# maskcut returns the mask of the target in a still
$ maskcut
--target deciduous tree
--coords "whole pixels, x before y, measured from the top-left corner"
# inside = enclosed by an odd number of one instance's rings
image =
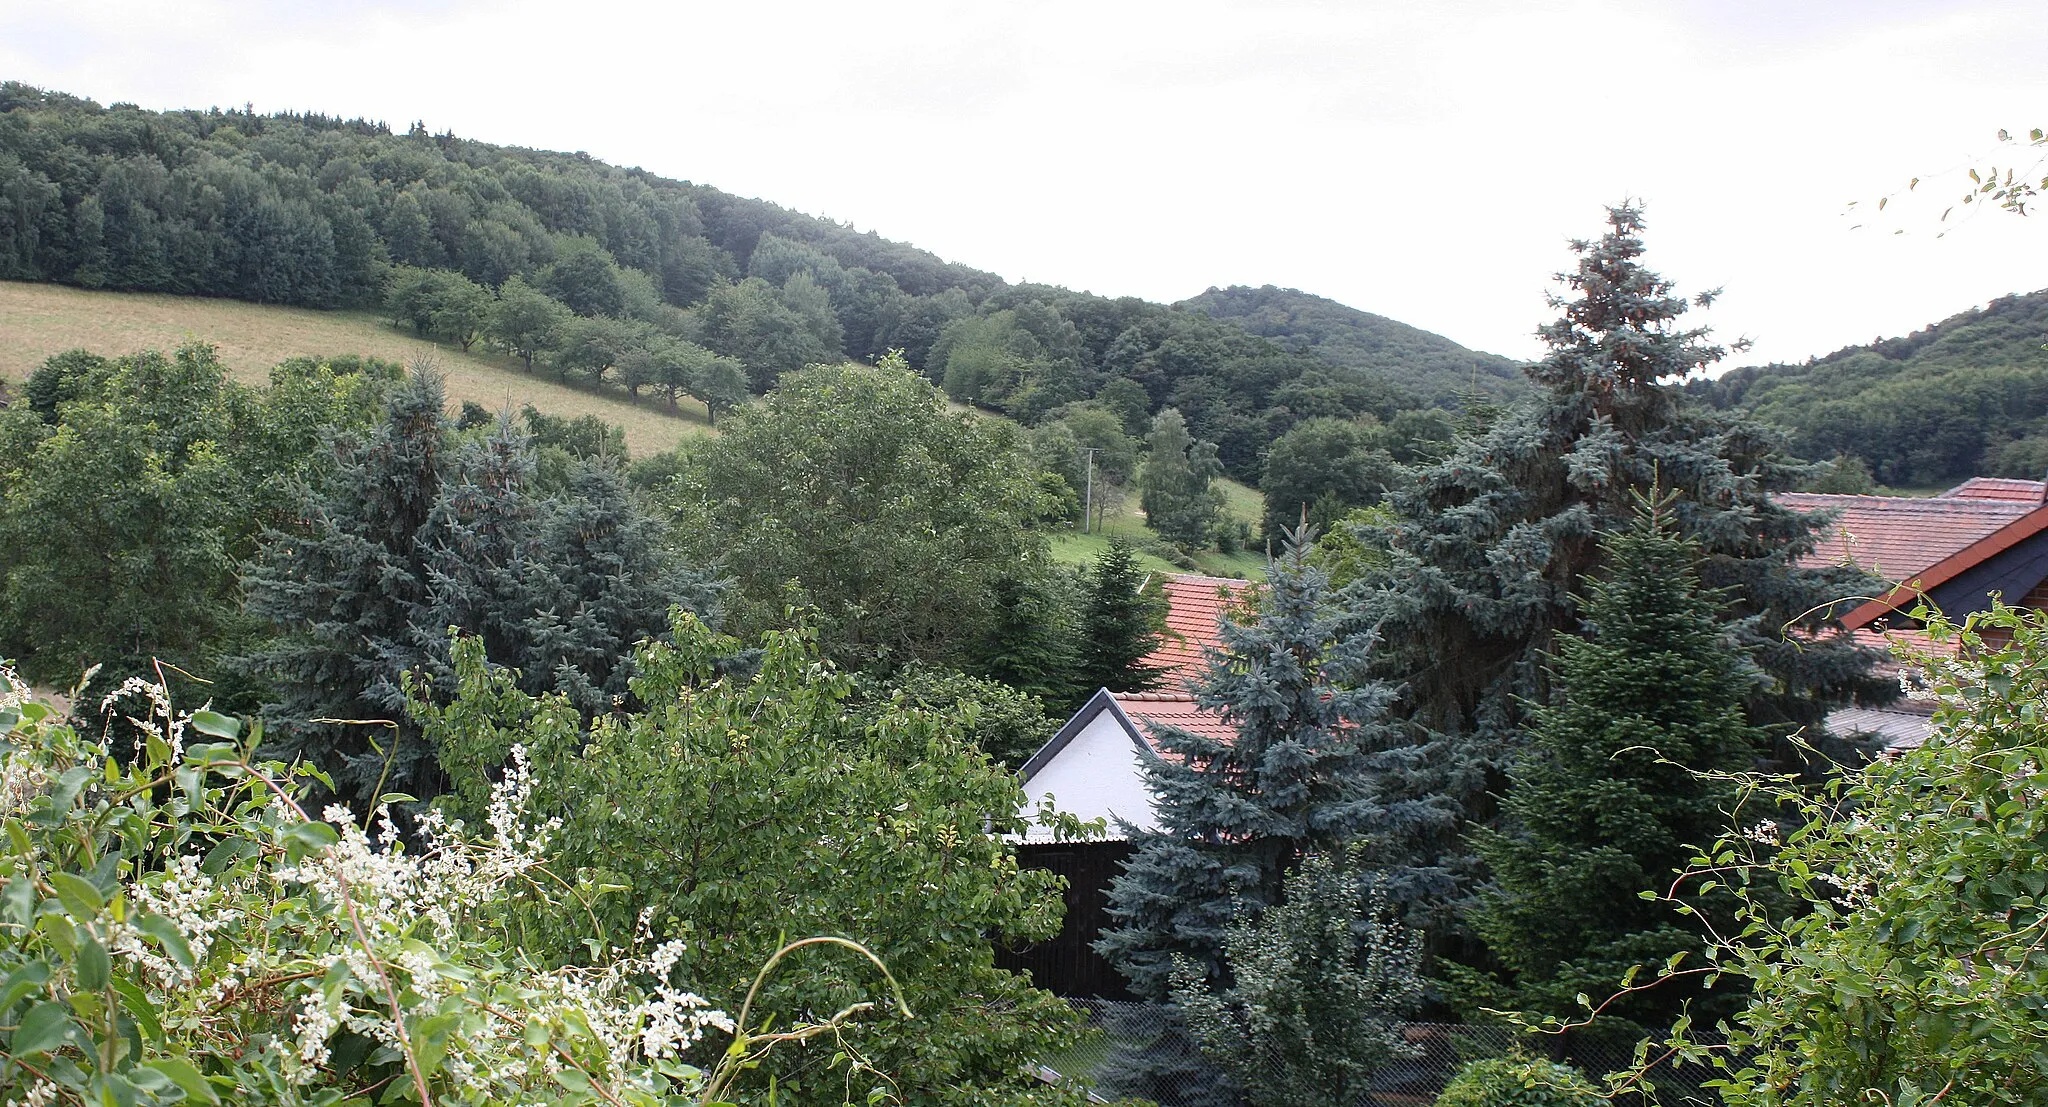
[[[791,376],[762,403],[732,414],[720,436],[704,444],[671,494],[681,515],[674,533],[696,556],[719,563],[736,580],[728,608],[736,627],[755,630],[784,624],[791,603],[812,610],[828,655],[850,667],[893,666],[913,659],[964,668],[995,613],[995,582],[1027,570],[1044,555],[1045,541],[1028,526],[1038,513],[1038,488],[1011,425],[948,411],[942,396],[893,357],[879,367],[822,366]]]

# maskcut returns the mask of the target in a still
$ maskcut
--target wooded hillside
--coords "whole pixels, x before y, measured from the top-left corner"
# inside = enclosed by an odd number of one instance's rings
[[[1434,336],[1379,320],[1375,339],[1318,332],[1337,357],[1262,338],[1198,311],[1019,284],[835,222],[578,155],[499,146],[359,119],[212,109],[155,112],[11,84],[0,85],[0,278],[208,296],[321,308],[381,306],[392,321],[463,347],[482,340],[567,380],[696,397],[715,412],[771,387],[781,372],[846,358],[872,362],[892,348],[956,399],[1036,424],[1066,406],[1098,400],[1138,415],[1178,407],[1196,438],[1215,443],[1227,472],[1256,482],[1264,448],[1304,418],[1392,413],[1451,395],[1438,377],[1470,377],[1469,354]]]
[[[1842,456],[1860,458],[1880,482],[1903,487],[1937,487],[1976,475],[2040,478],[2048,465],[2048,290],[1999,298],[1983,308],[1964,312],[1908,335],[1845,348],[1802,364],[1741,367],[1714,381],[1689,385],[1692,392],[1721,408],[1738,408],[1789,430],[1799,453],[1818,459]]]
[[[1520,394],[1526,382],[1516,363],[1507,358],[1468,349],[1440,335],[1302,291],[1269,286],[1213,288],[1175,305],[1237,324],[1253,334],[1272,339],[1288,348],[1314,353],[1333,366],[1383,375],[1433,405],[1448,406],[1460,393],[1475,390],[1490,397],[1504,398]]]

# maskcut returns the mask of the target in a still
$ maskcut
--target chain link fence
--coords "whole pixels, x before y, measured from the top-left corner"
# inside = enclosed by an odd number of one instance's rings
[[[1087,1030],[1079,1046],[1044,1063],[1040,1074],[1049,1081],[1077,1083],[1102,1102],[1126,1098],[1149,1100],[1163,1107],[1244,1107],[1243,1092],[1188,1041],[1170,1007],[1141,1003],[1094,1000],[1071,1000],[1086,1020]],[[1472,1060],[1507,1055],[1516,1044],[1517,1034],[1509,1028],[1411,1022],[1403,1033],[1410,1055],[1375,1072],[1368,1092],[1351,1103],[1329,1102],[1329,1107],[1429,1107],[1449,1080]],[[1679,1066],[1666,1059],[1646,1070],[1655,1094],[1628,1091],[1612,1100],[1619,1107],[1714,1107],[1722,1101],[1705,1083],[1720,1075],[1719,1070],[1701,1065]],[[1608,1073],[1634,1067],[1636,1041],[1575,1035],[1525,1040],[1524,1047],[1580,1069],[1597,1083]],[[1713,1037],[1694,1035],[1700,1044],[1717,1044]],[[1653,1049],[1648,1056],[1655,1059],[1664,1051]]]

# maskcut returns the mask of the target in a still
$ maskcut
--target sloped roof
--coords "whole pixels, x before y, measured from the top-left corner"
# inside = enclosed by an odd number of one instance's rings
[[[1236,729],[1221,714],[1197,705],[1192,695],[1184,693],[1142,692],[1115,694],[1114,699],[1125,714],[1138,724],[1141,735],[1156,753],[1159,749],[1145,723],[1176,727],[1200,736],[1225,741],[1234,740],[1237,736]]]
[[[1778,502],[1799,511],[1835,510],[1839,515],[1823,532],[1820,544],[1808,561],[1819,563],[1854,562],[1892,581],[1912,577],[1982,541],[2041,508],[2041,502],[1981,497],[1940,497],[1924,498],[1791,493],[1778,495]]]
[[[1941,499],[1999,500],[2039,505],[2048,499],[2048,484],[2038,481],[2003,478],[1975,477],[1940,494]]]
[[[1169,606],[1159,646],[1144,659],[1144,664],[1164,670],[1161,686],[1176,690],[1201,677],[1206,667],[1206,649],[1217,644],[1220,614],[1250,602],[1253,585],[1249,581],[1189,574],[1167,577],[1162,587]]]
[[[1174,726],[1198,735],[1227,741],[1236,738],[1236,730],[1220,714],[1197,706],[1191,694],[1158,692],[1114,693],[1101,688],[1019,769],[1020,776],[1027,784],[1104,710],[1112,713],[1137,750],[1156,756],[1162,753],[1152,735],[1152,726]]]
[[[1858,707],[1839,709],[1827,716],[1826,725],[1830,732],[1842,736],[1858,733],[1882,736],[1887,749],[1896,751],[1916,748],[1925,743],[1933,728],[1931,713],[1908,710]]]

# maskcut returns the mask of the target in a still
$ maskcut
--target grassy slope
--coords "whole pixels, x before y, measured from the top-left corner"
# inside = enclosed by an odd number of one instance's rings
[[[1093,534],[1067,533],[1055,537],[1052,550],[1055,560],[1071,564],[1089,564],[1107,548],[1110,534],[1119,534],[1142,543],[1157,537],[1146,525],[1137,504],[1137,495],[1133,492],[1127,495],[1120,511],[1105,520],[1103,531]],[[1215,576],[1263,579],[1265,559],[1262,551],[1243,551],[1225,556],[1212,548],[1196,555],[1197,571]],[[1249,521],[1255,529],[1263,511],[1263,499],[1257,490],[1228,479],[1217,482],[1226,498],[1226,509],[1233,517]],[[1137,562],[1147,571],[1165,573],[1189,572],[1151,554],[1140,551]]]
[[[19,382],[49,355],[79,346],[110,357],[149,348],[170,349],[192,337],[214,344],[236,378],[252,383],[264,383],[270,366],[294,356],[368,355],[404,362],[430,357],[446,376],[450,402],[474,401],[494,411],[528,404],[559,417],[594,414],[625,429],[629,447],[637,457],[670,449],[687,436],[709,430],[703,405],[686,400],[680,417],[666,413],[660,400],[629,404],[621,393],[600,393],[569,387],[524,371],[518,361],[421,340],[394,329],[369,313],[323,311],[159,294],[98,292],[40,283],[0,282],[0,379]]]
[[[593,414],[625,428],[630,449],[639,457],[671,448],[688,435],[710,432],[702,405],[686,400],[680,417],[665,414],[656,400],[632,406],[622,395],[568,387],[523,370],[518,361],[430,342],[396,330],[371,313],[323,311],[160,294],[96,292],[48,284],[0,281],[0,379],[18,382],[51,354],[79,347],[110,356],[150,348],[168,349],[194,337],[214,344],[237,379],[261,384],[272,365],[294,356],[361,354],[405,362],[431,357],[445,374],[451,403],[472,400],[494,410],[529,404],[555,415]],[[1210,550],[1196,557],[1200,571],[1214,575],[1256,578],[1263,574],[1263,555],[1250,551],[1228,556]],[[1091,562],[1109,544],[1106,534],[1069,533],[1054,540],[1054,557],[1077,565]],[[1259,492],[1236,482],[1222,481],[1230,514],[1256,524],[1263,508]],[[1145,524],[1133,493],[1105,529],[1144,542],[1156,537]],[[1139,555],[1145,569],[1161,572],[1184,571],[1150,554]]]

